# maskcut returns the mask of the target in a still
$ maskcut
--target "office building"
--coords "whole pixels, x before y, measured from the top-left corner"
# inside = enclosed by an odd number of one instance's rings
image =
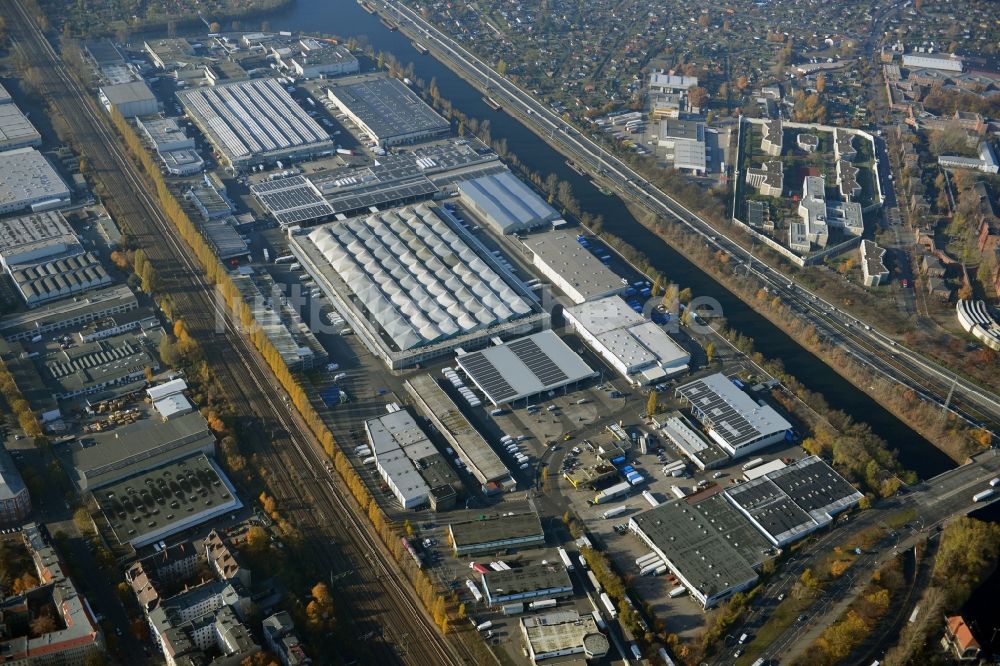
[[[884,257],[886,253],[886,249],[878,246],[875,242],[866,239],[862,241],[860,249],[861,257],[861,264],[863,275],[863,281],[866,286],[873,287],[883,283],[888,279],[889,272],[884,262]]]
[[[302,38],[293,47],[286,49],[273,48],[272,52],[280,66],[294,73],[299,77],[307,79],[354,74],[359,71],[359,61],[346,47],[326,41],[313,38]]]

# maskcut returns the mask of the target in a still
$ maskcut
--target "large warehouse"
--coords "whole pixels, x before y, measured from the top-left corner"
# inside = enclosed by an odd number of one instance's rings
[[[573,233],[560,230],[556,230],[543,233],[533,234],[523,239],[524,245],[532,252],[534,265],[558,288],[576,304],[620,293],[624,288],[620,278],[577,241]]]
[[[159,105],[157,99],[146,83],[140,80],[100,87],[100,94],[105,107],[109,109],[114,108],[123,116],[127,118],[156,114],[159,110]]]
[[[519,601],[525,601],[541,597],[548,598],[565,598],[573,595],[573,584],[565,567],[561,564],[549,563],[550,564],[530,565],[505,571],[490,571],[481,575],[488,605],[493,606]]]
[[[327,91],[327,97],[379,146],[386,147],[399,144],[412,143],[448,136],[451,132],[450,123],[439,115],[398,79],[383,76],[369,77],[359,80],[353,80],[331,86]]]
[[[442,470],[443,458],[408,411],[402,409],[365,421],[365,430],[380,475],[405,510],[429,504],[435,509],[446,508],[437,501],[450,498],[454,502],[458,480],[452,472],[450,482],[432,487],[422,470],[429,469]]]
[[[332,152],[335,147],[328,134],[280,85],[276,80],[268,78],[247,80],[177,92],[178,97],[188,114],[231,166],[244,166],[258,162],[272,163],[283,158],[303,157]]]
[[[662,327],[633,311],[619,295],[605,298],[566,308],[564,314],[567,324],[592,348],[625,377],[634,383],[640,385],[658,382],[688,370],[691,358],[690,354],[671,338]]]
[[[37,130],[16,105],[12,104],[1,104],[0,109],[0,151],[10,150],[30,146],[37,146],[41,144],[41,136]]]
[[[504,171],[499,173],[461,182],[457,186],[461,201],[482,218],[499,234],[512,234],[541,226],[558,218],[560,214],[529,187],[510,172]]]
[[[457,364],[493,405],[509,404],[560,388],[564,388],[598,375],[550,329],[526,337],[458,356]]]
[[[689,403],[692,412],[708,430],[709,436],[734,458],[744,456],[765,447],[783,440],[793,426],[772,407],[766,404],[759,404],[720,372],[678,387],[675,393],[678,398]]]
[[[0,214],[14,212],[26,209],[37,211],[63,206],[70,201],[70,189],[43,155],[34,148],[26,147],[0,153]]]
[[[43,258],[75,251],[83,251],[73,230],[62,214],[56,211],[44,212],[0,220],[0,266],[9,271],[17,265],[34,262]]]
[[[735,593],[752,587],[758,578],[755,568],[773,555],[771,545],[722,494],[716,494],[693,504],[686,499],[669,501],[629,519],[629,529],[663,560],[693,597],[709,608]]]
[[[730,488],[725,491],[731,501],[773,545],[782,548],[831,523],[836,515],[855,506],[864,496],[827,464],[817,457],[810,456],[757,478]]]
[[[451,353],[458,347],[475,348],[495,336],[510,337],[542,327],[547,318],[504,268],[485,251],[481,257],[462,237],[468,232],[447,222],[433,205],[424,203],[328,224],[291,237],[291,250],[349,323],[369,349],[395,370]]]
[[[90,252],[86,252],[64,257],[16,266],[9,272],[17,288],[28,307],[34,307],[47,302],[112,284],[113,280],[96,255]]]

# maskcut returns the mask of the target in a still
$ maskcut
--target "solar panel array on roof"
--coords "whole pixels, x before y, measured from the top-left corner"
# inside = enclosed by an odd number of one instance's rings
[[[566,375],[547,354],[543,353],[535,341],[531,338],[524,338],[511,342],[508,346],[539,380],[542,384],[557,384],[567,379]]]
[[[457,359],[460,367],[493,404],[502,404],[581,381],[595,375],[594,371],[550,329],[508,343],[461,355]]]
[[[251,186],[251,191],[282,226],[288,226],[332,216],[335,211],[323,197],[313,183],[300,175],[268,181]]]

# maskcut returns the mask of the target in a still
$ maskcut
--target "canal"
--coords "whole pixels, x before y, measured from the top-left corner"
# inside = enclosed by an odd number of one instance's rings
[[[755,340],[755,348],[768,357],[781,359],[787,369],[812,391],[822,394],[830,405],[871,426],[872,430],[898,449],[901,463],[924,479],[956,466],[954,462],[925,439],[839,375],[813,355],[635,220],[617,197],[604,195],[591,182],[568,167],[564,157],[516,120],[501,111],[494,111],[485,104],[479,92],[431,55],[421,55],[404,35],[386,28],[377,17],[367,13],[353,0],[297,0],[294,6],[267,17],[271,29],[331,34],[346,37],[365,37],[375,50],[392,53],[403,64],[414,63],[416,77],[428,82],[435,77],[443,97],[469,116],[490,121],[492,138],[505,140],[509,149],[529,168],[543,175],[553,173],[570,184],[583,209],[604,218],[605,228],[633,246],[642,249],[661,272],[679,285],[690,287],[695,294],[712,296],[719,300],[729,325]]]

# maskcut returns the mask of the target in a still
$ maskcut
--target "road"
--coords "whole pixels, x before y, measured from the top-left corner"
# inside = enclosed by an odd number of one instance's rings
[[[139,241],[156,267],[194,339],[199,340],[218,382],[236,413],[241,433],[255,440],[253,464],[265,475],[269,493],[276,497],[282,512],[304,535],[303,553],[317,576],[337,581],[333,590],[341,611],[338,623],[373,637],[359,648],[370,653],[371,659],[392,663],[476,663],[465,644],[441,636],[398,567],[352,499],[340,478],[326,471],[324,452],[295,411],[290,409],[275,377],[217,298],[214,289],[150,194],[149,187],[125,152],[102,110],[63,66],[56,52],[23,7],[14,0],[0,0],[10,35],[36,69],[43,94],[66,121],[77,147],[86,155],[94,175],[105,191],[104,201],[126,233]],[[350,658],[346,646],[340,657]]]
[[[784,595],[788,594],[805,569],[814,568],[835,543],[845,543],[870,528],[891,523],[893,516],[905,512],[913,514],[906,526],[898,530],[888,528],[886,533],[875,545],[864,551],[844,574],[823,591],[822,599],[806,612],[803,622],[795,622],[771,642],[760,656],[780,661],[788,656],[787,651],[814,626],[828,624],[835,620],[844,606],[864,585],[881,564],[932,535],[947,521],[982,507],[985,503],[974,503],[971,496],[988,487],[989,480],[1000,475],[1000,452],[992,449],[976,457],[975,462],[954,469],[909,488],[906,494],[886,500],[871,510],[863,512],[846,524],[842,523],[818,537],[787,562],[774,582],[768,585],[754,602],[754,610],[741,628],[731,630],[736,636],[745,631],[752,635],[763,626]],[[727,651],[716,663],[727,663],[731,654]]]
[[[620,195],[640,204],[654,214],[678,221],[712,248],[725,251],[731,256],[733,265],[742,267],[776,295],[795,302],[803,313],[808,313],[820,336],[866,360],[866,364],[895,382],[915,390],[927,401],[950,410],[967,423],[979,427],[1000,423],[1000,397],[896,342],[888,335],[842,311],[816,294],[796,285],[787,275],[755,258],[752,252],[714,228],[709,223],[649,182],[600,145],[571,127],[549,108],[500,74],[401,2],[378,4],[404,31],[415,34],[446,64],[481,88],[544,139],[592,174],[611,183]]]

